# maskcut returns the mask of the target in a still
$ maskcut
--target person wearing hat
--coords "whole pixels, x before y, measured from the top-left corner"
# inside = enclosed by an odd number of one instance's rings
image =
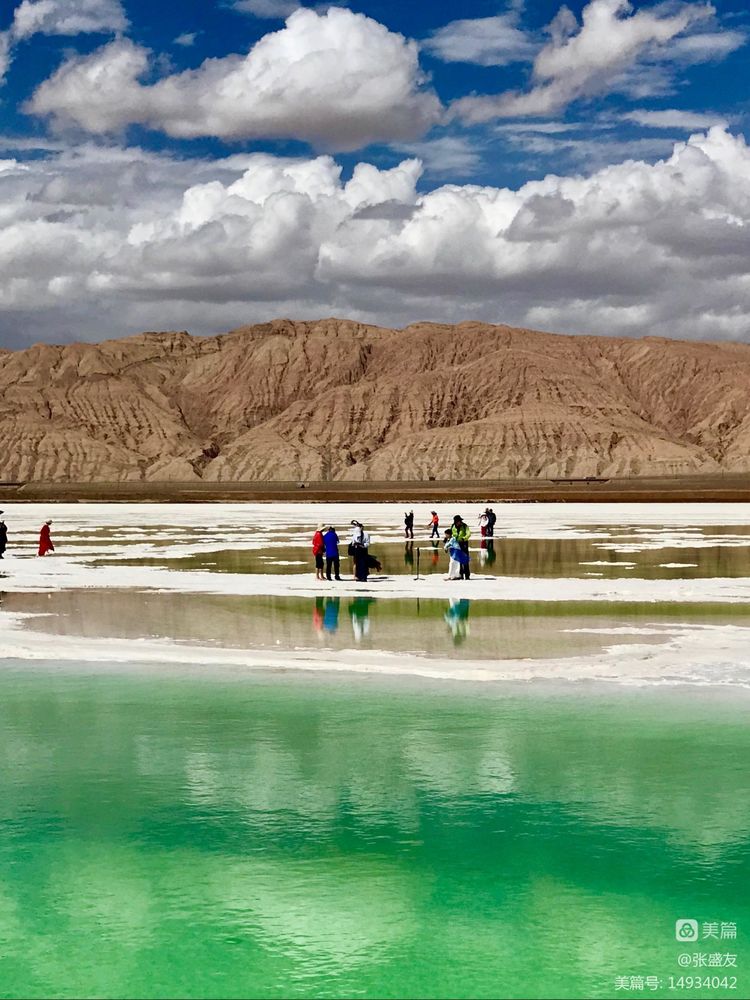
[[[0,559],[4,558],[4,553],[7,547],[7,527],[4,521],[0,520]],[[0,516],[5,512],[0,511]]]
[[[41,529],[40,533],[38,555],[40,556],[44,556],[49,552],[54,552],[54,546],[51,539],[51,528],[52,520],[47,520]]]
[[[431,520],[427,527],[431,527],[431,533],[430,538],[439,538],[439,518],[437,512],[433,510],[431,513]]]
[[[470,568],[469,541],[471,534],[469,527],[460,515],[456,515],[453,520],[452,536],[458,543],[462,553],[466,558],[461,560],[461,579],[470,579]]]
[[[323,539],[323,530],[326,525],[320,524],[319,525],[313,536],[312,543],[312,551],[315,559],[316,575],[316,580],[324,580],[324,557],[325,547]]]
[[[349,553],[353,558],[354,579],[361,582],[367,582],[369,571],[369,553],[370,537],[361,522],[352,519],[351,524],[353,529],[349,546]]]

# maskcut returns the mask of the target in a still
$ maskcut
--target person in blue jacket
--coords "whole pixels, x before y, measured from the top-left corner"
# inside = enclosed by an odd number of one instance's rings
[[[328,526],[323,535],[323,540],[325,549],[326,563],[326,579],[331,580],[331,572],[333,568],[336,580],[341,580],[340,573],[340,558],[338,545],[339,541],[337,534],[333,526]]]

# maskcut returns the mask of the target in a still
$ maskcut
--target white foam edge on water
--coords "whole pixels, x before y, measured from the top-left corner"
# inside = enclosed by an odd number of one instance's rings
[[[280,574],[267,573],[237,574],[165,569],[151,566],[90,566],[60,555],[50,555],[41,559],[5,560],[0,578],[0,592],[42,592],[85,589],[121,589],[192,594],[286,597],[314,597],[319,595],[364,596],[387,598],[430,598],[443,600],[452,597],[464,597],[477,600],[557,602],[561,601],[654,602],[706,602],[733,603],[750,602],[750,578],[648,579],[627,577],[615,578],[494,577],[488,574],[474,574],[470,580],[447,581],[440,573],[416,579],[410,575],[373,575],[367,583],[358,583],[345,575],[341,581],[316,581],[313,572]]]
[[[637,563],[617,560],[594,560],[590,561],[583,561],[579,562],[579,566],[599,566],[617,569],[633,567],[637,566]]]
[[[187,665],[210,674],[212,668],[230,668],[232,672],[283,671],[316,671],[474,681],[530,681],[540,680],[608,682],[626,686],[683,685],[734,687],[750,690],[750,659],[747,654],[749,630],[738,626],[718,626],[711,629],[683,625],[662,644],[614,644],[592,654],[553,659],[464,660],[354,648],[336,651],[324,649],[246,650],[151,638],[134,640],[61,636],[30,630],[24,622],[29,616],[6,612],[0,619],[0,647],[6,660],[44,661],[65,664],[97,663],[112,668],[140,669],[172,665]]]

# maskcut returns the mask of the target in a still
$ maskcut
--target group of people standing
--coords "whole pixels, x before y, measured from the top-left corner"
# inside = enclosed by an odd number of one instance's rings
[[[41,526],[37,556],[45,556],[50,552],[54,552],[54,545],[51,538],[51,529],[52,521],[48,520]],[[0,519],[0,559],[3,559],[8,543],[8,531],[6,523]],[[0,516],[5,512],[0,510]]]
[[[460,515],[455,515],[451,525],[442,535],[443,548],[449,558],[449,563],[447,580],[471,579],[471,557],[469,545],[472,531]],[[333,526],[320,524],[312,538],[312,548],[316,569],[316,580],[341,580],[340,569],[339,538]],[[352,560],[353,579],[363,582],[367,581],[371,569],[381,570],[381,565],[370,551],[370,536],[360,521],[351,520],[352,531],[347,551]],[[497,517],[492,508],[487,507],[477,520],[482,540],[481,547],[490,549],[493,545],[494,529]],[[413,509],[404,513],[404,529],[407,551],[404,559],[411,564],[415,517]],[[433,510],[426,526],[430,531],[430,539],[440,539],[440,521],[438,513]],[[440,541],[432,541],[435,549],[433,562],[437,562],[437,547]]]
[[[332,571],[334,580],[341,580],[340,567],[339,536],[332,525],[320,524],[312,538],[312,548],[316,569],[316,580],[332,580]],[[366,583],[371,569],[381,570],[381,564],[370,551],[370,536],[361,522],[352,519],[351,524],[352,529],[347,551],[352,560],[354,580]]]

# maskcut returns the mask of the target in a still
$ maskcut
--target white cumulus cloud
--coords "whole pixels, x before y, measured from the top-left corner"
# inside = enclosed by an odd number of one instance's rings
[[[170,75],[151,85],[139,82],[150,67],[148,51],[126,39],[118,39],[86,56],[74,56],[37,89],[27,107],[32,113],[51,117],[58,126],[74,125],[95,134],[115,132],[135,122],[180,138],[216,136],[226,139],[249,138],[297,138],[328,149],[354,149],[375,141],[411,140],[423,134],[439,117],[442,105],[426,84],[419,66],[417,45],[366,16],[333,7],[323,14],[302,8],[291,15],[283,29],[261,37],[246,56],[234,55],[207,60],[197,69]]]
[[[16,39],[25,39],[36,33],[73,36],[81,33],[114,32],[125,30],[128,23],[120,0],[23,0],[14,13],[12,32]]]
[[[592,0],[584,9],[581,26],[568,8],[563,6],[549,28],[551,39],[538,53],[533,64],[533,87],[525,92],[508,92],[498,95],[465,97],[453,103],[454,112],[467,121],[476,123],[500,117],[547,115],[558,111],[577,99],[620,89],[631,89],[627,73],[643,56],[658,57],[669,60],[674,57],[667,44],[697,23],[714,15],[714,10],[709,4],[685,2],[635,10],[629,0]]]
[[[21,4],[15,9],[10,29],[0,34],[0,84],[3,83],[13,57],[15,46],[37,34],[68,36],[73,36],[84,33],[109,33],[123,31],[129,25],[120,0],[22,0]]]

